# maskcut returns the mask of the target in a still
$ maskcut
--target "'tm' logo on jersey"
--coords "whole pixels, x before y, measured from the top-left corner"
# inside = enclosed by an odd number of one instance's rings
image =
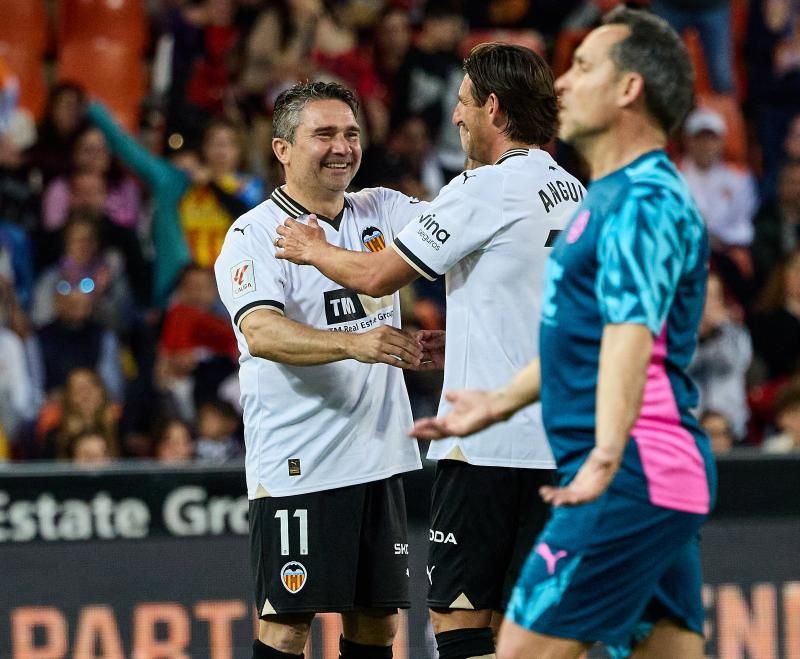
[[[384,249],[386,245],[385,238],[381,230],[372,226],[370,226],[363,230],[361,236],[362,242],[367,249],[372,252],[378,252]]]
[[[293,561],[284,565],[280,574],[283,585],[290,593],[295,594],[303,588],[307,580],[307,570],[300,562]]]
[[[249,293],[255,292],[256,288],[256,284],[254,275],[253,260],[245,260],[231,267],[232,295],[234,299],[238,298]]]
[[[357,294],[353,291],[348,289],[339,289],[337,290],[324,292],[324,301],[326,318],[328,325],[333,325],[360,319],[365,318],[367,315],[363,305]]]
[[[423,214],[418,221],[420,227],[418,234],[424,242],[429,243],[433,249],[438,250],[450,237],[450,233],[440,226],[436,218],[436,214]]]

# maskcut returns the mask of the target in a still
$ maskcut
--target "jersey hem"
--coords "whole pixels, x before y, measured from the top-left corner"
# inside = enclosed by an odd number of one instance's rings
[[[556,465],[555,461],[546,460],[524,461],[505,460],[486,458],[475,458],[464,454],[465,460],[459,460],[474,466],[499,467],[524,468],[529,469],[556,470]],[[425,459],[432,461],[446,460],[449,459],[446,455],[433,457],[429,453]]]
[[[299,488],[288,491],[280,489],[276,490],[268,487],[260,480],[257,481],[252,495],[248,486],[248,500],[255,500],[266,497],[254,497],[255,491],[260,483],[270,494],[269,498],[273,498],[302,495],[324,491],[338,489],[351,486],[370,483],[388,478],[405,473],[422,469],[422,464],[420,459],[413,465],[407,465],[391,468],[384,472],[372,475],[359,477],[350,480],[316,485],[305,488]]]

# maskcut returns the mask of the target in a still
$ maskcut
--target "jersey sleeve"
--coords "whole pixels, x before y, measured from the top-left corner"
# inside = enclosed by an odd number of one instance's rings
[[[226,237],[220,254],[215,263],[215,274],[220,297],[230,315],[234,326],[238,329],[243,318],[257,309],[273,309],[283,313],[285,302],[285,291],[286,277],[283,263],[274,257],[275,250],[266,227],[256,219],[249,220],[247,215],[239,219],[231,228]]]
[[[474,170],[467,179],[459,177],[445,187],[437,198],[413,217],[396,237],[392,246],[398,254],[424,277],[432,281],[446,272],[467,255],[487,245],[502,226],[502,206],[498,200],[502,192],[502,180],[490,176],[487,171],[482,178],[478,170]]]
[[[660,333],[670,308],[687,257],[687,241],[681,234],[685,223],[681,222],[680,209],[667,195],[638,190],[634,186],[620,207],[607,218],[601,231],[597,248],[598,268],[595,290],[604,324],[629,323],[646,325],[655,337]]]
[[[413,197],[408,196],[398,191],[384,188],[382,190],[383,199],[380,207],[387,223],[391,229],[393,235],[395,236],[401,232],[409,222],[422,213],[430,206],[430,202]]]

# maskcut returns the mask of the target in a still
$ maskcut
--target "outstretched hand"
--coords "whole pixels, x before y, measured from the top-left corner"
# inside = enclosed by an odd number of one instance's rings
[[[492,393],[479,390],[459,390],[446,393],[445,397],[453,406],[445,416],[418,419],[410,431],[408,435],[421,439],[434,440],[452,436],[464,436],[472,434],[500,420],[494,411],[494,398]]]
[[[539,491],[544,501],[555,506],[569,506],[587,503],[599,498],[606,490],[610,484],[619,467],[620,458],[614,456],[600,448],[595,447],[570,483],[564,487],[543,486]]]
[[[299,265],[313,265],[315,256],[328,245],[324,231],[317,221],[317,216],[311,213],[306,224],[291,218],[287,218],[282,225],[278,226],[276,230],[277,236],[273,242],[277,249],[275,255],[279,259],[284,259]]]

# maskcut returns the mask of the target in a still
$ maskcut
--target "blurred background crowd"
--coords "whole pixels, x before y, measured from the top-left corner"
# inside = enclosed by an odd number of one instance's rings
[[[0,457],[13,460],[54,459],[96,464],[122,457],[147,457],[169,462],[234,460],[242,457],[236,342],[210,270],[229,225],[238,215],[266,199],[282,178],[270,148],[272,103],[284,88],[305,79],[339,80],[355,90],[360,100],[365,159],[353,187],[384,185],[427,200],[464,167],[457,130],[449,123],[462,74],[461,59],[475,43],[490,40],[520,43],[546,56],[557,75],[565,71],[579,42],[615,0],[4,0],[0,12]],[[640,0],[684,35],[697,70],[697,106],[669,148],[694,193],[710,233],[713,259],[698,349],[691,371],[702,393],[699,413],[719,454],[749,445],[767,452],[800,451],[800,5],[791,0]],[[443,283],[420,282],[402,292],[406,327],[443,328],[445,315]],[[437,408],[440,380],[411,373],[408,380],[415,412],[428,414]],[[586,169],[568,146],[548,144],[559,161],[586,181]]]

